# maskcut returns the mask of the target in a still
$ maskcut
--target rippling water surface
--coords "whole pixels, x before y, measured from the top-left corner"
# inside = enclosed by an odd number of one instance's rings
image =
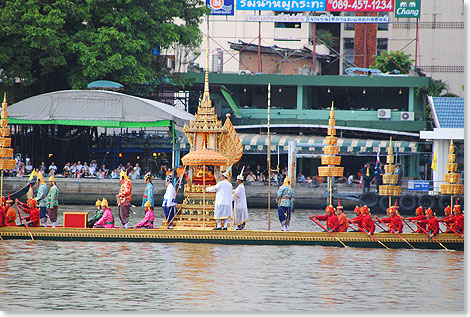
[[[464,311],[464,252],[433,250],[395,250],[325,247],[317,246],[259,246],[171,243],[81,242],[8,240],[0,242],[0,311],[67,310],[211,311],[353,311],[357,310],[390,311]],[[310,211],[296,210],[291,225],[292,230],[318,230],[307,217]],[[250,210],[251,221],[247,225],[249,229],[267,229],[267,210]],[[271,230],[280,230],[274,209],[271,214]],[[137,208],[137,215],[131,215],[131,225],[137,223],[143,216],[143,212]],[[67,210],[82,210],[80,206],[68,206]],[[160,214],[156,222],[161,221],[161,209]]]

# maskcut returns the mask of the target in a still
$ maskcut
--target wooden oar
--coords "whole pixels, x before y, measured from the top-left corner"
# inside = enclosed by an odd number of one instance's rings
[[[368,233],[362,228],[355,224],[358,228],[361,231],[369,236],[380,244],[387,249],[390,249],[380,241],[377,239],[372,235]],[[354,227],[352,227],[349,223],[348,226],[352,229],[354,229]]]
[[[331,235],[345,247],[347,247],[343,242],[332,233],[327,230],[327,228],[326,228],[316,220],[313,216],[309,214],[309,219],[316,223],[318,225],[324,230],[330,234]]]
[[[15,206],[16,206],[18,211],[20,215],[20,220],[22,217],[24,222],[25,222],[25,226],[27,229],[30,235],[32,240],[34,240],[33,236],[26,221],[25,221],[21,211],[21,210],[16,202],[15,201]]]
[[[440,222],[445,226],[451,230],[456,234],[463,238],[465,237],[459,233],[452,228],[453,227],[447,226],[448,225],[444,222],[446,221],[437,220]]]
[[[401,236],[392,228],[390,228],[390,231],[399,237],[404,241],[413,249],[415,249],[408,241]],[[375,215],[375,218],[383,224],[386,225],[380,218]],[[381,225],[380,227],[382,228]]]
[[[424,229],[424,233],[425,233],[433,240],[446,250],[449,251],[444,245],[437,240],[430,234],[425,230]]]
[[[418,226],[418,230],[416,231],[407,223],[403,217],[401,217],[402,221],[409,227],[413,234],[414,233],[415,233],[420,230],[419,229],[420,227]]]

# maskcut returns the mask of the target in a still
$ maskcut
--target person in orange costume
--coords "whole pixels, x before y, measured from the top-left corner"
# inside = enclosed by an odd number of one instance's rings
[[[426,211],[426,219],[427,217],[426,224],[427,224],[426,231],[427,232],[432,236],[437,236],[435,235],[439,234],[440,229],[439,226],[439,222],[437,218],[435,216],[433,212],[429,207]]]
[[[5,209],[5,215],[6,225],[9,226],[17,226],[16,221],[17,215],[15,210],[12,206],[13,201],[9,198],[8,199],[6,202]]]
[[[336,214],[335,215],[335,211],[334,206],[330,205],[325,208],[326,214],[324,215],[320,215],[314,216],[314,218],[321,221],[325,221],[326,219],[326,225],[328,232],[338,232],[339,224],[338,218]]]
[[[424,232],[426,229],[426,217],[424,214],[424,212],[422,206],[418,206],[415,211],[416,217],[409,217],[405,220],[412,221],[416,224],[418,228],[416,232],[417,233],[424,233]]]
[[[15,200],[19,207],[26,213],[30,215],[24,218],[28,226],[34,227],[38,227],[40,222],[40,213],[38,208],[37,207],[37,202],[35,199],[31,198],[27,200],[27,203],[23,203],[21,202],[17,199]],[[24,227],[24,224],[20,225]]]
[[[1,199],[0,202],[0,227],[5,226],[7,226],[6,219],[6,211],[3,205],[3,199]],[[4,198],[3,196],[0,198]]]
[[[339,224],[338,228],[338,232],[346,232],[348,227],[348,220],[345,214],[344,215],[343,207],[342,205],[338,205],[336,209],[337,211],[337,215]]]
[[[451,229],[451,224],[452,226],[454,216],[453,216],[451,207],[448,205],[447,207],[446,205],[444,212],[446,217],[440,218],[437,219],[441,222],[445,222],[445,224],[447,227],[445,232],[443,233],[454,233]]]
[[[366,204],[363,206],[362,206],[361,210],[362,216],[363,214],[362,228],[371,235],[374,234],[375,230],[375,224],[371,217],[369,209]]]
[[[450,220],[452,221],[451,226],[452,229],[458,233],[463,234],[464,234],[464,216],[461,211],[460,206],[461,205],[454,205],[453,211],[454,217]]]
[[[396,209],[392,206],[387,209],[387,213],[388,217],[384,218],[379,218],[382,222],[387,223],[388,223],[389,230],[386,232],[391,232],[396,231],[400,233],[404,232],[403,231],[403,222],[400,216],[397,215],[397,213]]]
[[[360,228],[362,228],[363,216],[363,215],[359,206],[356,206],[354,210],[355,214],[356,212],[356,217],[348,220],[349,223],[353,223],[357,225]],[[359,232],[361,231],[359,228],[358,230],[354,230],[353,232]]]

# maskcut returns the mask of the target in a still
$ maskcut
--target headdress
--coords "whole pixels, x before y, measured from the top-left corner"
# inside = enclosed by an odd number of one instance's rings
[[[334,207],[332,205],[328,205],[325,209],[326,212],[330,212],[334,213],[335,211]]]
[[[288,177],[286,175],[286,178],[284,180],[283,185],[286,186],[290,185],[290,181]]]
[[[103,198],[101,202],[101,207],[108,207],[108,202],[106,198]]]
[[[145,174],[144,179],[145,181],[149,181],[153,179],[153,176],[151,172],[149,172]]]
[[[244,177],[243,174],[245,166],[243,166],[241,171],[239,175],[237,176],[237,180],[239,180],[244,181]]]
[[[95,206],[101,206],[101,200],[98,199],[95,204]]]
[[[46,185],[44,178],[42,174],[43,173],[39,171],[36,175],[37,175],[37,179],[39,183]]]
[[[31,198],[30,197],[27,201],[27,203],[31,208],[35,208],[37,204],[37,201],[35,199]]]
[[[171,181],[172,183],[173,178],[171,174],[169,175],[167,175],[165,179],[165,181],[170,183]]]
[[[51,175],[49,178],[49,182],[54,182],[55,184],[55,179],[54,175]]]
[[[423,206],[418,206],[416,209],[416,213],[419,215],[423,214],[424,212],[423,208],[421,207]]]
[[[356,206],[354,210],[354,211],[356,214],[360,214],[361,212],[361,210],[359,206]]]
[[[361,207],[361,210],[362,214],[368,214],[369,212],[369,207],[368,209],[367,205],[365,205]]]
[[[8,193],[8,200],[6,200],[6,203],[13,203],[13,201],[10,197],[10,193]]]
[[[126,172],[127,171],[125,171],[121,169],[120,175],[119,178],[121,181],[123,177],[125,179],[128,180],[129,180],[128,176]]]
[[[232,166],[231,166],[223,173],[221,174],[228,179],[230,178],[230,171],[231,173]]]
[[[150,201],[146,201],[144,205],[144,207],[151,208],[151,204]]]
[[[433,216],[433,212],[431,208],[428,208],[425,213],[427,214],[425,215],[428,215],[432,217]]]

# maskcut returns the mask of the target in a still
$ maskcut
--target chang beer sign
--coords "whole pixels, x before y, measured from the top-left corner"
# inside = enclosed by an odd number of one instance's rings
[[[419,18],[420,16],[420,6],[421,0],[396,0],[395,5],[395,17],[398,18]]]

